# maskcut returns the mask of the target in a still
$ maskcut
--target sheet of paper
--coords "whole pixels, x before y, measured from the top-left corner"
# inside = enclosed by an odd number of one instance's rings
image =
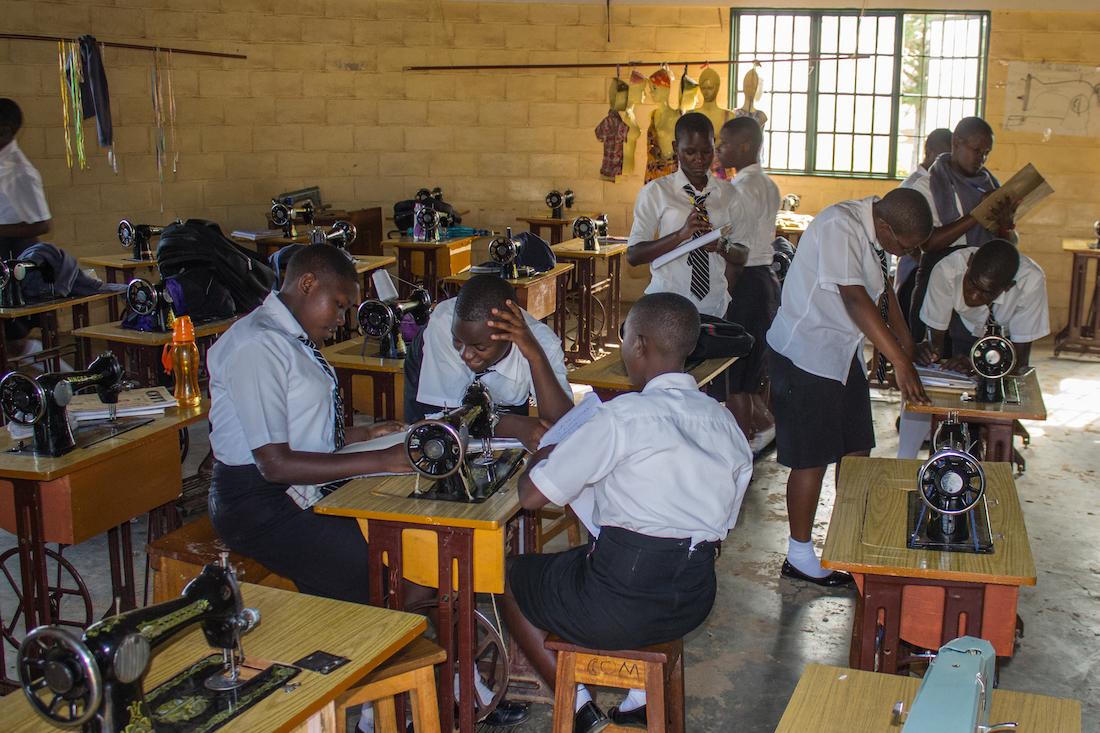
[[[703,246],[716,242],[725,236],[729,235],[732,230],[732,226],[726,225],[718,229],[715,229],[697,238],[685,241],[672,250],[654,259],[651,264],[651,268],[656,269]]]
[[[586,423],[595,415],[602,402],[596,392],[590,392],[581,401],[554,424],[544,435],[539,444],[539,448],[560,443]],[[593,537],[599,537],[600,529],[594,520],[595,505],[594,501],[595,487],[589,487],[569,505],[574,513]]]
[[[116,417],[152,415],[162,414],[166,408],[176,406],[177,402],[171,392],[161,386],[151,388],[141,388],[120,392],[115,411]],[[100,400],[96,393],[91,392],[74,396],[68,406],[67,411],[69,415],[79,421],[99,420],[110,417],[110,407]]]
[[[996,231],[996,221],[992,213],[995,206],[1002,201],[1019,201],[1014,220],[1019,221],[1041,201],[1054,192],[1053,188],[1049,185],[1033,165],[1029,163],[1022,168],[1009,180],[974,207],[970,214],[988,231]]]

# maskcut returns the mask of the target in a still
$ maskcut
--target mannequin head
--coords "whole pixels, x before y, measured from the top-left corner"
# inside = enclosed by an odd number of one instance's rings
[[[665,69],[659,69],[649,77],[646,87],[648,101],[660,105],[667,105],[670,97],[672,78],[671,74]]]
[[[629,86],[623,81],[617,77],[612,79],[609,85],[608,96],[610,108],[617,111],[623,111],[627,109],[628,105]]]
[[[703,97],[704,103],[714,103],[717,97],[720,86],[720,78],[717,72],[710,68],[702,70],[699,79],[699,89]]]
[[[756,69],[756,63],[751,69],[745,74],[742,85],[744,100],[741,109],[752,111],[755,107],[755,102],[760,92],[761,79]]]
[[[628,100],[628,107],[632,107],[642,102],[644,97],[645,91],[648,85],[648,78],[635,69],[632,69],[629,79]]]
[[[680,82],[680,96],[679,100],[680,108],[685,111],[689,111],[695,108],[698,98],[698,92],[699,86],[698,82],[687,74],[685,66],[685,72],[682,76]]]

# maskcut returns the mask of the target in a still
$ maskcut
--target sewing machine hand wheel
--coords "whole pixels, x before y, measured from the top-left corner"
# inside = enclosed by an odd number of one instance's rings
[[[596,233],[596,226],[590,217],[578,217],[573,224],[573,233],[574,237],[586,240],[594,238]]]
[[[0,261],[0,289],[7,287],[11,279],[12,274],[11,269],[6,262]]]
[[[278,202],[274,202],[271,208],[270,215],[272,224],[279,227],[283,227],[290,222],[292,214],[290,208],[286,205]]]
[[[556,190],[554,190],[547,194],[545,198],[545,202],[548,207],[552,209],[556,209],[562,206],[564,201],[562,193]]]
[[[341,246],[347,246],[356,239],[357,233],[356,227],[350,223],[342,220],[334,222],[332,228],[335,240],[341,241]]]
[[[442,421],[432,420],[419,423],[410,430],[405,443],[408,457],[415,470],[426,477],[438,479],[448,477],[456,471],[465,459],[466,447],[466,440],[454,427]]]
[[[929,508],[940,514],[955,515],[962,514],[974,508],[982,497],[986,483],[985,475],[980,463],[972,456],[964,452],[952,449],[946,449],[935,454],[923,464],[918,475],[918,488],[922,499]],[[953,508],[947,504],[949,500],[960,499],[962,504]]]
[[[396,329],[397,323],[391,308],[383,302],[376,300],[366,300],[359,307],[357,311],[357,319],[365,336],[375,339],[381,339]]]
[[[45,415],[46,407],[46,395],[41,385],[33,379],[17,372],[12,372],[0,379],[0,407],[7,418],[18,424],[25,425],[32,425],[36,423]]]
[[[158,301],[158,294],[156,289],[149,281],[139,278],[135,278],[128,284],[125,297],[128,306],[134,313],[144,316],[154,314]]]
[[[32,706],[41,717],[62,727],[77,728],[92,720],[100,710],[103,693],[103,681],[95,660],[89,649],[74,632],[60,626],[41,626],[30,632],[19,648],[17,666],[23,689]]]
[[[987,335],[977,341],[971,350],[970,355],[971,364],[975,372],[981,376],[990,379],[995,379],[1003,377],[1009,374],[1015,366],[1016,360],[1015,350],[1011,342],[1001,336]]]
[[[517,247],[515,241],[506,237],[496,237],[490,241],[488,248],[488,252],[492,260],[500,264],[509,264],[517,257]]]
[[[437,226],[439,219],[438,212],[430,207],[423,207],[417,214],[418,223],[426,230],[432,230]]]
[[[433,199],[432,193],[428,188],[420,188],[416,193],[414,197],[415,202],[426,205]]]
[[[119,222],[117,233],[120,243],[126,248],[130,248],[134,245],[134,241],[136,236],[136,227],[129,221],[124,219]]]

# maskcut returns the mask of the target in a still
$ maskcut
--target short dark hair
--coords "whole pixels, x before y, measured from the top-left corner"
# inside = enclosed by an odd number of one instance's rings
[[[669,292],[646,294],[634,304],[630,311],[634,318],[635,327],[646,336],[648,342],[654,345],[658,351],[684,360],[694,349],[698,341],[700,329],[700,319],[698,311],[693,303],[684,296]]]
[[[1004,288],[1010,285],[1015,278],[1019,268],[1020,256],[1016,247],[1009,242],[1001,239],[993,239],[982,245],[973,255],[968,268],[971,272],[972,277],[983,277],[996,287]]]
[[[887,222],[896,234],[904,236],[916,236],[925,239],[931,234],[934,224],[931,210],[925,197],[918,191],[906,188],[895,188],[886,194],[875,206],[875,211],[878,216]]]
[[[493,308],[500,310],[505,309],[507,300],[517,301],[514,288],[502,278],[492,274],[478,274],[470,278],[462,287],[456,299],[455,314],[458,319],[467,322],[488,320],[492,318]]]
[[[311,273],[319,278],[329,276],[349,281],[358,284],[359,278],[354,263],[342,249],[326,245],[310,245],[303,247],[291,257],[286,267],[286,276],[282,279],[284,283],[294,282],[304,274]]]
[[[676,122],[674,135],[676,140],[682,140],[689,134],[699,134],[713,140],[714,136],[714,130],[713,125],[708,117],[702,113],[694,112],[690,112],[681,116]]]
[[[937,128],[930,132],[926,138],[924,146],[924,150],[926,154],[935,150],[940,150],[947,153],[951,148],[952,134],[951,130],[944,128]]]
[[[721,132],[731,136],[739,137],[743,136],[758,149],[763,145],[763,132],[761,126],[754,118],[745,116],[732,119],[726,122],[721,128]]]
[[[964,140],[976,134],[984,134],[993,137],[993,131],[989,124],[982,118],[974,116],[964,118],[958,122],[954,130],[954,136]]]
[[[0,128],[10,128],[13,135],[20,130],[23,122],[23,116],[19,105],[13,100],[9,98],[0,98]]]

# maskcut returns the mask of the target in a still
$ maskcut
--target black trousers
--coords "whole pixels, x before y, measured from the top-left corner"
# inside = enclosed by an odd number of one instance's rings
[[[220,538],[235,552],[254,559],[270,570],[293,581],[302,593],[365,604],[369,602],[368,574],[368,546],[356,522],[351,518],[320,515],[309,509],[301,509],[285,492],[289,486],[266,481],[255,465],[229,466],[215,461],[208,503],[211,520]]]

